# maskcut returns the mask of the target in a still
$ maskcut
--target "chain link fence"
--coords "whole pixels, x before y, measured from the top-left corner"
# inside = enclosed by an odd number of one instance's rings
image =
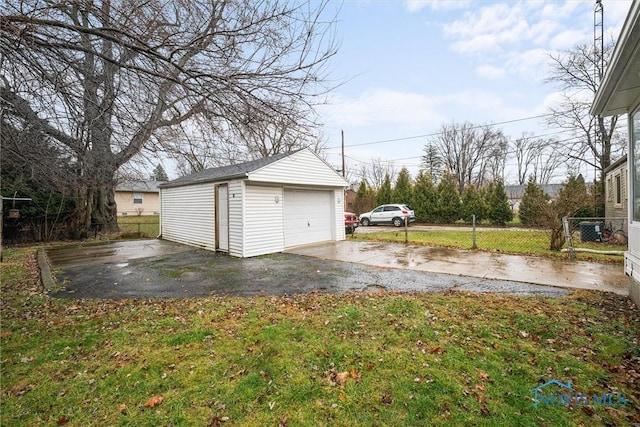
[[[564,217],[563,224],[565,239],[565,247],[571,258],[575,258],[575,252],[584,252],[611,255],[623,255],[624,251],[628,251],[628,222],[627,218],[617,217]]]
[[[615,260],[627,250],[627,220],[623,218],[565,218],[565,230],[559,229],[555,232],[560,240],[561,251],[551,249],[552,231],[544,227],[502,226],[458,224],[429,224],[411,223],[407,228],[387,225],[367,226],[359,226],[354,235],[350,235],[347,239],[377,241],[388,241],[466,249],[475,249],[500,253],[513,254],[556,256],[575,258],[575,252],[590,252],[581,258],[601,259],[601,255],[608,260]]]

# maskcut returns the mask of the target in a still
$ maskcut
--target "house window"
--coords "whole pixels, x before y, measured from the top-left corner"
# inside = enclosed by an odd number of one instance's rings
[[[615,203],[620,205],[622,197],[621,188],[621,177],[619,174],[615,176]]]
[[[607,192],[606,190],[607,196],[607,200],[608,202],[612,202],[613,200],[613,189],[612,180],[610,176],[607,180]]]
[[[133,193],[133,203],[136,204],[142,204],[143,202],[143,194],[141,193]]]
[[[629,165],[631,176],[631,187],[630,191],[632,199],[632,221],[640,221],[640,110],[638,110],[631,116],[631,149]]]

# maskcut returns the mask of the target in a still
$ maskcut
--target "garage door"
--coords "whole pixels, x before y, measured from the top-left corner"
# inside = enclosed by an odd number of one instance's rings
[[[296,190],[285,189],[284,194],[284,203],[285,247],[289,247],[324,241],[333,240],[332,225],[333,214],[331,192],[325,191],[318,191]]]

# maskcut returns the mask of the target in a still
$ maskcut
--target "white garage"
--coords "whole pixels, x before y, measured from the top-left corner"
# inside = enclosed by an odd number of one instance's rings
[[[208,249],[225,252],[238,257],[247,257],[282,251],[286,248],[327,241],[344,240],[344,188],[349,185],[334,169],[308,148],[287,155],[283,154],[239,164],[205,170],[167,183],[160,186],[161,219],[160,217],[161,238]]]

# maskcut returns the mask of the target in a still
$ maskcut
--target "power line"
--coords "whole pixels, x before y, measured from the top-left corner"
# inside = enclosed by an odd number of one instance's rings
[[[345,147],[354,147],[371,145],[415,139],[437,136],[443,133],[441,132],[434,132],[436,133],[425,134],[405,137],[383,140],[354,144],[345,144]],[[474,126],[468,129],[477,129],[484,128],[513,123],[535,119],[549,116],[555,113],[547,113],[544,114],[522,118],[514,119],[506,121],[486,124]],[[339,147],[326,147],[329,149],[342,148],[338,146]]]

